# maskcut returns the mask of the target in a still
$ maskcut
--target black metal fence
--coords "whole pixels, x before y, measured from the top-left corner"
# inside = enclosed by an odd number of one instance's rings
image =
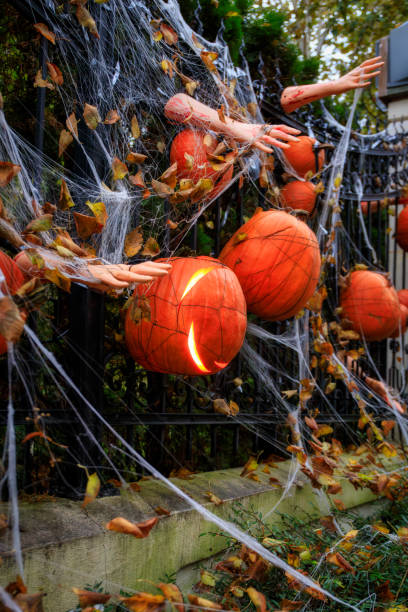
[[[101,295],[73,284],[70,296],[52,288],[46,308],[50,323],[32,320],[44,343],[53,350],[83,394],[131,444],[138,448],[154,465],[167,472],[181,465],[206,470],[242,464],[251,451],[277,452],[286,442],[287,428],[272,395],[262,383],[254,378],[240,354],[227,368],[216,375],[191,378],[156,374],[144,371],[126,354],[117,314],[110,300]],[[390,260],[390,246],[394,239],[388,230],[390,222],[389,203],[397,203],[401,187],[407,180],[405,168],[407,149],[393,146],[401,139],[388,134],[386,138],[361,140],[352,137],[347,157],[341,194],[342,218],[345,230],[341,258],[345,271],[360,261],[392,273],[401,288],[405,286],[406,255],[395,248]],[[34,359],[23,339],[19,351],[25,359],[26,374],[47,433],[69,448],[63,452],[63,461],[50,467],[48,459],[33,455],[29,444],[25,444],[19,477],[28,493],[46,489],[74,496],[80,470],[76,465],[103,466],[108,475],[109,468],[70,406],[72,402],[101,445],[127,473],[127,462],[96,418],[59,377],[54,381]],[[229,237],[258,206],[268,207],[261,194],[233,186],[206,211],[205,222],[212,221],[209,231],[211,254],[216,257]],[[307,112],[288,118],[278,110],[273,98],[265,96],[263,102],[264,119],[272,123],[286,123],[299,127],[306,133],[311,126],[319,141],[336,145],[340,135],[332,124]],[[372,355],[384,377],[401,392],[405,392],[401,365],[398,360],[399,340],[371,344]],[[260,355],[283,374],[275,380],[277,387],[287,384],[284,373],[297,378],[297,363],[290,350],[250,337],[250,342]],[[356,421],[358,415],[346,388],[339,384],[329,399],[344,423],[338,422],[331,412],[320,409],[319,420],[332,422],[337,437],[344,435],[344,424]],[[32,413],[20,384],[14,391],[19,440],[33,429]],[[45,88],[38,90],[35,124],[35,146],[42,151],[44,131]],[[235,401],[240,409],[238,420],[214,411],[213,400],[218,398]],[[190,253],[200,253],[200,220],[186,237],[181,248]],[[369,202],[364,223],[374,254],[365,238],[358,209],[356,176],[361,180],[364,201]],[[255,321],[273,333],[282,333],[292,322],[268,323]],[[39,64],[44,72],[48,52],[46,39],[41,40]],[[334,285],[328,298],[334,308],[337,303],[337,289]],[[6,424],[6,403],[0,409],[0,424]],[[16,4],[28,18],[25,2]],[[315,214],[309,222],[315,227],[319,216]],[[6,385],[2,385],[2,399],[6,401]],[[62,386],[65,396],[56,388],[56,382]],[[1,366],[4,375],[7,369],[4,362]]]

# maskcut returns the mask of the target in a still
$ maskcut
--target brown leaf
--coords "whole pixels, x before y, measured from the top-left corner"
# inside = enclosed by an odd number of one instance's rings
[[[104,226],[98,222],[98,220],[94,217],[75,212],[73,214],[77,233],[79,237],[85,240],[95,233],[101,233]]]
[[[120,116],[117,110],[109,110],[105,118],[104,123],[110,125],[115,123],[120,120]]]
[[[256,118],[257,114],[257,111],[258,107],[256,102],[250,102],[247,104],[247,108],[250,114],[253,118]]]
[[[17,175],[21,171],[21,166],[10,162],[6,162],[0,161],[0,187],[5,187],[9,184],[13,177]]]
[[[63,129],[60,133],[59,141],[59,145],[58,156],[61,157],[65,151],[68,146],[73,142],[73,137],[71,133],[67,130]]]
[[[213,400],[213,408],[215,412],[229,416],[235,416],[239,411],[239,407],[236,403],[231,400],[228,404],[222,397],[217,399]]]
[[[266,612],[267,608],[266,607],[266,600],[265,596],[254,588],[253,587],[249,587],[246,591],[252,602],[255,605],[257,612]]]
[[[178,36],[176,32],[168,25],[164,23],[160,23],[160,30],[166,43],[169,45],[176,45],[178,40]]]
[[[131,129],[132,137],[136,139],[138,139],[140,136],[140,129],[138,121],[136,116],[134,115],[133,114],[131,121]]]
[[[160,506],[158,506],[153,510],[160,516],[170,516],[171,514],[171,512],[164,508]]]
[[[77,588],[73,586],[72,591],[78,596],[80,608],[84,608],[87,606],[94,606],[98,604],[104,604],[108,602],[111,597],[111,594],[105,594]]]
[[[98,125],[101,121],[101,120],[97,107],[91,105],[85,102],[84,108],[83,115],[85,122],[89,129],[95,130]]]
[[[49,75],[51,79],[56,85],[60,86],[62,85],[64,81],[62,73],[58,66],[56,64],[49,62],[47,62],[47,67]]]
[[[220,105],[222,106],[218,109],[217,110],[218,116],[221,122],[225,124],[226,124],[225,112],[225,108],[224,105]]]
[[[91,34],[98,39],[100,38],[97,28],[96,23],[87,9],[83,5],[79,4],[76,11],[76,17],[80,25],[88,29]]]
[[[143,248],[142,255],[153,257],[160,253],[160,248],[155,238],[151,237],[149,237],[145,243],[144,247]]]
[[[320,437],[333,433],[333,428],[330,426],[326,424],[327,425],[320,425],[314,435],[319,438]]]
[[[184,83],[184,86],[188,94],[188,95],[193,96],[195,91],[199,84],[199,82],[192,80],[188,80],[188,81]]]
[[[67,210],[75,205],[73,201],[68,187],[64,179],[62,179],[61,184],[59,201],[58,202],[58,208],[63,211]]]
[[[177,162],[175,162],[160,176],[160,180],[161,182],[166,184],[173,189],[175,188],[177,181],[177,166],[178,166]]]
[[[155,192],[158,196],[162,198],[166,198],[171,195],[172,195],[174,191],[172,187],[171,187],[165,183],[152,179],[152,187]]]
[[[179,612],[184,612],[183,597],[179,589],[176,584],[171,583],[165,584],[167,583],[158,583],[157,586],[163,593],[166,599],[171,602],[175,604],[175,609]]]
[[[133,185],[144,189],[146,188],[141,170],[140,170],[134,175],[129,175],[128,178],[129,182]]]
[[[184,467],[180,467],[180,468],[172,470],[169,477],[173,477],[183,479],[190,479],[194,477],[194,472],[192,472],[186,468]]]
[[[200,55],[201,58],[203,62],[206,66],[211,72],[217,72],[217,69],[215,65],[214,66],[214,62],[218,57],[218,53],[214,52],[202,51]]]
[[[6,341],[16,343],[19,339],[23,330],[25,321],[21,316],[18,308],[14,302],[10,297],[6,296],[0,298],[0,335],[3,336]]]
[[[340,553],[336,552],[329,554],[326,557],[327,562],[331,563],[337,566],[343,570],[350,573],[354,574],[355,572],[354,568],[350,565],[350,564]]]
[[[133,612],[158,612],[164,608],[165,599],[163,595],[153,595],[149,593],[140,592],[128,598],[119,597],[120,599],[126,606],[129,609]]]
[[[157,516],[140,523],[135,524],[122,517],[117,517],[109,522],[106,526],[107,529],[113,531],[134,536],[136,538],[141,539],[146,538],[149,534],[152,528],[156,525],[159,520]]]
[[[58,234],[55,239],[51,246],[61,246],[66,248],[73,252],[76,255],[80,257],[87,257],[88,255],[87,251],[76,244],[72,239],[67,231],[59,229]]]
[[[39,69],[36,74],[34,82],[34,87],[45,88],[49,88],[47,89],[54,90],[55,86],[51,83],[43,78],[41,69]]]
[[[22,612],[43,612],[42,600],[45,594],[41,592],[31,594],[25,593],[20,593],[15,596],[14,601]]]
[[[333,502],[338,510],[341,511],[345,511],[346,509],[346,507],[342,501],[338,499],[333,499]]]
[[[393,420],[384,420],[382,421],[381,422],[381,426],[384,433],[384,436],[388,436],[391,431],[394,427],[395,425],[395,421]]]
[[[306,416],[305,415],[304,419],[307,426],[314,431],[316,431],[318,430],[318,426],[316,420],[313,418]]]
[[[124,252],[127,257],[132,257],[138,253],[141,250],[143,242],[143,237],[140,226],[139,226],[127,234],[125,241],[124,248]]]
[[[71,113],[67,119],[66,120],[66,126],[70,133],[77,138],[78,138],[78,129],[77,127],[78,121],[76,118],[75,113]]]
[[[50,42],[55,45],[55,34],[49,30],[49,29],[46,24],[40,22],[33,25],[34,29],[35,29]]]
[[[147,156],[139,153],[129,152],[126,158],[126,161],[131,164],[142,164],[147,158]]]
[[[220,498],[210,491],[205,492],[205,494],[209,499],[209,500],[217,506],[222,504],[224,502]]]

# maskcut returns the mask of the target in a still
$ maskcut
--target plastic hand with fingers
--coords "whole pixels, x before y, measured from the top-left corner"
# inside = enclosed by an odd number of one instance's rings
[[[244,143],[257,148],[267,153],[272,153],[271,145],[281,148],[288,148],[290,143],[299,140],[295,137],[301,131],[285,125],[270,125],[254,124],[238,121],[225,116],[223,121],[217,111],[207,106],[187,95],[181,93],[170,98],[165,107],[165,114],[168,119],[204,130],[211,130],[225,135],[240,143]]]
[[[289,148],[291,142],[298,142],[296,135],[301,133],[296,129],[283,124],[277,125],[268,125],[244,123],[233,121],[229,126],[229,135],[235,140],[242,143],[249,144],[254,147],[267,153],[274,153],[270,147],[271,145],[282,149]]]
[[[171,268],[171,264],[149,261],[133,265],[119,264],[99,264],[91,260],[82,260],[83,267],[76,268],[68,263],[61,266],[61,271],[66,273],[71,279],[80,283],[85,284],[96,290],[103,291],[108,291],[112,289],[123,289],[134,283],[144,283],[166,275]],[[42,270],[33,264],[25,251],[21,251],[15,258],[16,263],[26,278],[43,276]],[[55,256],[42,251],[41,256],[50,268],[56,267]]]
[[[289,113],[304,105],[328,96],[341,94],[354,89],[366,87],[370,85],[373,78],[379,75],[384,64],[380,55],[369,59],[365,61],[360,65],[338,79],[314,84],[295,86],[289,87],[284,90],[281,97],[281,104],[285,112]]]
[[[111,289],[122,289],[136,283],[145,283],[160,277],[167,275],[171,268],[170,264],[150,261],[132,265],[120,264],[106,264],[102,265],[88,264],[87,267],[92,278],[99,282],[96,283],[92,282],[86,283],[92,288],[104,291]]]

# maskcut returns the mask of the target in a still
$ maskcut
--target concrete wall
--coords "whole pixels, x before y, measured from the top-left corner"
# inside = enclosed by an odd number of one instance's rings
[[[63,612],[76,605],[77,600],[71,591],[72,586],[82,587],[102,580],[107,591],[118,593],[121,588],[141,590],[149,588],[149,581],[166,581],[166,577],[218,553],[226,548],[225,537],[208,534],[218,530],[157,480],[141,482],[142,490],[138,493],[125,493],[120,496],[95,500],[83,510],[80,503],[67,500],[51,501],[33,504],[21,503],[21,534],[25,568],[25,579],[30,591],[45,590],[45,610],[49,612]],[[232,504],[239,501],[246,509],[251,507],[265,515],[279,502],[281,491],[269,485],[268,479],[272,475],[283,483],[287,482],[290,462],[285,462],[268,474],[259,473],[261,483],[240,476],[237,469],[198,474],[191,480],[173,480],[195,499],[225,519],[231,518]],[[308,482],[301,474],[289,492],[267,520],[270,525],[279,520],[277,512],[306,517],[327,514],[327,509],[322,508]],[[154,509],[158,506],[166,508],[172,514],[161,518],[145,540],[107,531],[104,525],[118,515],[137,522],[156,516]],[[5,586],[15,578],[17,572],[12,552],[11,533],[9,529],[0,539],[0,556],[4,560],[0,567],[0,585]],[[356,491],[347,481],[342,481],[343,493],[335,495],[349,508],[374,500],[375,496],[367,490]],[[211,491],[224,501],[218,507],[208,501],[205,491]],[[9,512],[5,504],[0,504],[0,514]],[[185,587],[186,577],[179,576]]]

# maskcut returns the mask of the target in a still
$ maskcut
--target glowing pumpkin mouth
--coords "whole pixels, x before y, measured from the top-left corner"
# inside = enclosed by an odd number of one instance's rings
[[[214,269],[214,266],[212,266],[208,268],[204,268],[200,269],[193,274],[189,280],[183,293],[180,302],[184,299],[184,298],[191,290],[197,283],[200,280],[213,269]]]
[[[205,373],[209,373],[209,370],[205,366],[202,361],[197,351],[197,349],[194,334],[194,324],[192,321],[190,328],[188,339],[188,347],[192,358],[195,363],[201,372]]]

